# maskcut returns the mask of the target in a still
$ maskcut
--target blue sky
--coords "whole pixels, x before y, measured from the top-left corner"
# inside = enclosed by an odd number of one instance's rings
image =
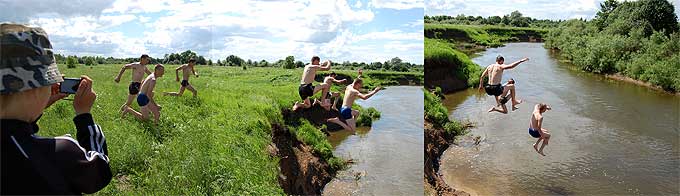
[[[260,1],[231,1],[209,0],[201,1],[167,0],[143,0],[50,1],[44,0],[0,1],[0,21],[22,23],[45,28],[56,52],[68,55],[89,55],[123,57],[136,57],[143,53],[158,57],[167,53],[191,50],[213,60],[222,59],[234,54],[246,59],[274,61],[292,55],[298,60],[307,61],[314,55],[334,61],[355,61],[362,62],[385,61],[393,57],[399,57],[406,61],[423,64],[423,1],[388,0]]]
[[[428,15],[450,15],[454,16],[460,14],[479,16],[502,16],[517,10],[529,17],[541,19],[571,19],[576,18],[593,19],[599,8],[599,4],[605,0],[425,0],[425,13]],[[675,7],[676,15],[680,15],[680,0],[669,0]]]

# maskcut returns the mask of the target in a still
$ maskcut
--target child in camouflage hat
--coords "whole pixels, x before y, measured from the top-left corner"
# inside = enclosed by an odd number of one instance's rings
[[[0,29],[0,111],[2,143],[1,154],[1,169],[2,177],[0,194],[31,194],[35,195],[54,194],[71,194],[94,193],[108,185],[112,177],[109,162],[106,140],[100,126],[94,123],[90,110],[96,98],[96,94],[92,88],[92,81],[88,76],[83,76],[74,97],[73,106],[76,114],[73,120],[77,131],[76,140],[68,136],[49,138],[37,136],[38,128],[37,121],[47,107],[66,96],[58,91],[60,84],[63,80],[56,65],[51,44],[45,32],[40,28],[34,28],[16,24],[2,23]]]

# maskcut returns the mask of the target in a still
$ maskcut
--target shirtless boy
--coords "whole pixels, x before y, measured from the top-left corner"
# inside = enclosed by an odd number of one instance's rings
[[[345,129],[351,131],[356,131],[356,119],[359,114],[359,110],[353,110],[351,109],[354,102],[357,97],[365,100],[369,98],[378,92],[383,88],[377,87],[372,91],[366,94],[364,94],[359,91],[362,87],[363,82],[361,78],[357,78],[354,82],[346,87],[345,94],[343,101],[343,104],[340,110],[340,117],[344,119],[346,123],[344,123],[338,118],[333,118],[326,120],[329,122],[335,123],[341,126]]]
[[[127,113],[129,113],[141,120],[145,120],[149,118],[149,113],[152,113],[154,117],[154,123],[158,124],[160,116],[160,112],[161,108],[154,100],[154,93],[153,91],[155,87],[157,78],[164,76],[164,66],[160,64],[156,64],[155,68],[153,73],[146,77],[143,82],[141,86],[141,90],[137,98],[137,102],[140,107],[139,113],[129,106],[125,107],[123,112],[123,116]]]
[[[324,82],[322,82],[328,86],[328,88],[324,88],[322,91],[322,95],[321,100],[323,100],[319,102],[322,107],[327,110],[331,110],[331,105],[330,100],[334,97],[339,97],[339,93],[330,91],[330,87],[335,83],[342,83],[346,82],[346,79],[338,80],[334,78],[338,75],[336,73],[332,72],[328,76],[324,78]],[[336,101],[332,104],[332,108],[335,108],[335,103],[337,103],[337,98]]]
[[[182,96],[185,90],[186,89],[190,90],[195,98],[196,94],[197,96],[197,92],[193,86],[189,83],[189,78],[191,73],[192,74],[196,76],[194,77],[198,77],[198,75],[195,70],[194,67],[195,63],[195,59],[191,58],[188,62],[188,64],[184,64],[177,68],[176,69],[176,81],[179,81],[179,71],[182,70],[183,75],[183,79],[180,84],[181,84],[181,86],[179,92],[165,92],[164,95],[177,96]]]
[[[517,109],[516,105],[520,104],[522,101],[516,99],[516,93],[515,89],[514,80],[510,81],[504,85],[501,85],[502,76],[504,70],[511,69],[515,67],[521,63],[530,60],[527,58],[522,59],[509,65],[504,65],[504,59],[501,55],[496,58],[496,64],[489,65],[483,72],[480,78],[479,90],[481,91],[483,87],[488,95],[494,95],[497,105],[488,110],[490,112],[496,111],[502,113],[507,114],[507,109],[505,105],[508,100],[508,95],[512,100],[512,107],[513,111]],[[488,75],[488,83],[483,86],[484,77]],[[497,107],[500,106],[500,109]]]
[[[543,124],[543,116],[542,114],[548,110],[552,108],[544,103],[540,103],[535,105],[530,121],[529,134],[533,137],[538,139],[532,147],[540,154],[544,156],[546,155],[543,152],[544,147],[548,144],[550,137],[548,130],[542,128]],[[542,141],[544,142],[538,150],[538,144]]]
[[[304,67],[300,86],[299,87],[299,94],[303,101],[302,103],[296,102],[293,107],[294,112],[300,108],[308,108],[312,105],[309,99],[312,96],[323,89],[329,88],[330,86],[324,83],[320,84],[316,86],[313,86],[313,82],[317,71],[326,71],[330,70],[331,66],[331,62],[328,60],[320,64],[320,59],[317,55],[311,58],[311,64],[309,64]]]
[[[121,110],[123,110],[131,105],[133,100],[139,92],[141,84],[142,79],[144,78],[144,74],[151,74],[151,71],[145,66],[150,62],[149,57],[146,53],[140,56],[140,61],[124,65],[121,69],[119,73],[114,80],[116,83],[120,82],[121,77],[127,69],[132,69],[132,79],[130,84],[128,88],[129,94],[126,103],[121,106]]]

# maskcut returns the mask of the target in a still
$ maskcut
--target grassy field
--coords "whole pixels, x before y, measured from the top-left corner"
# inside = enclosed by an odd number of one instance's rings
[[[177,91],[180,84],[174,80],[174,69],[178,65],[166,65],[166,75],[159,79],[156,89],[156,100],[163,108],[159,125],[155,126],[148,122],[141,122],[130,116],[121,119],[118,111],[126,99],[130,73],[126,73],[119,84],[112,81],[122,65],[100,65],[87,67],[81,65],[72,70],[60,65],[60,71],[68,77],[89,76],[94,80],[94,89],[98,96],[92,111],[95,120],[103,129],[107,139],[114,179],[100,194],[151,194],[174,195],[217,194],[239,195],[246,194],[284,194],[277,181],[278,161],[267,153],[267,147],[271,142],[271,123],[283,123],[281,108],[289,108],[299,97],[297,91],[301,69],[260,68],[222,67],[197,67],[200,78],[191,77],[190,81],[198,91],[198,98],[193,98],[188,91],[183,97],[163,97],[160,92]],[[47,109],[39,123],[41,136],[75,135],[75,128],[72,122],[74,114],[71,101],[63,100]],[[326,152],[332,152],[324,134],[315,127],[303,123],[295,133],[300,140],[311,145],[332,162],[334,157]],[[368,85],[376,85],[385,81],[371,80],[370,71],[366,71]],[[351,71],[339,71],[354,76]],[[135,102],[134,108],[139,110]]]
[[[459,42],[459,46],[464,47],[473,47],[473,45],[478,45],[490,47],[497,47],[502,46],[504,42],[523,41],[528,41],[532,38],[534,39],[543,37],[548,31],[547,29],[522,27],[508,27],[485,25],[464,25],[438,24],[426,23],[424,26],[425,36],[426,38],[442,39]]]
[[[482,70],[480,66],[472,62],[467,55],[455,49],[455,47],[453,43],[446,42],[445,40],[433,39],[426,38],[424,44],[424,59],[426,66],[434,66],[457,65],[457,69],[454,70],[455,77],[462,79],[467,82],[469,86],[475,86],[479,84],[479,76]]]

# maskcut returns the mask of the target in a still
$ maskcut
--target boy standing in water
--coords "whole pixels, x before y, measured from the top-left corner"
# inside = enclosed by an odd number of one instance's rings
[[[132,63],[124,65],[121,69],[119,73],[114,80],[116,83],[120,82],[120,78],[127,69],[132,69],[132,81],[128,87],[129,93],[127,100],[125,104],[121,106],[121,111],[130,106],[133,100],[138,93],[140,88],[142,79],[144,78],[144,74],[151,74],[151,71],[145,66],[150,62],[148,54],[142,54],[139,62]]]
[[[535,105],[530,121],[529,134],[533,137],[538,139],[532,147],[540,154],[544,156],[546,155],[543,152],[544,147],[548,144],[550,138],[550,134],[546,129],[542,128],[543,122],[543,118],[542,114],[548,110],[552,108],[544,103],[540,103]],[[542,146],[538,150],[538,144],[543,140]]]
[[[358,77],[354,82],[346,87],[345,94],[343,101],[343,104],[340,110],[340,117],[344,119],[346,123],[344,123],[338,118],[332,118],[327,120],[327,122],[335,123],[341,126],[345,129],[354,132],[356,129],[356,119],[359,115],[359,111],[351,109],[354,102],[357,97],[365,100],[369,98],[381,90],[381,87],[377,87],[372,91],[367,94],[363,94],[358,90],[362,88],[363,81]]]
[[[317,70],[326,71],[330,70],[331,66],[331,62],[327,60],[324,63],[320,64],[320,59],[317,55],[311,58],[311,64],[307,65],[304,67],[302,76],[301,83],[298,90],[299,94],[303,101],[302,103],[296,102],[293,107],[293,112],[301,108],[308,108],[312,105],[309,99],[312,96],[323,89],[330,88],[327,84],[323,83],[313,87],[313,83]]]
[[[496,111],[502,113],[507,114],[507,109],[505,105],[508,101],[508,97],[511,97],[512,101],[512,107],[513,111],[517,109],[516,105],[520,104],[522,101],[515,98],[516,94],[515,90],[514,81],[510,82],[510,80],[506,85],[501,85],[503,71],[507,69],[511,69],[515,67],[521,63],[529,60],[527,57],[519,61],[513,63],[509,65],[504,65],[504,59],[501,55],[496,58],[496,64],[489,65],[483,72],[480,78],[479,90],[482,90],[483,81],[484,77],[488,75],[488,83],[483,87],[488,95],[494,95],[497,105],[491,108],[488,112]],[[501,109],[496,108],[501,105]]]
[[[123,117],[126,113],[130,113],[137,118],[141,120],[145,120],[149,118],[149,113],[152,113],[154,117],[154,123],[157,124],[159,120],[161,107],[155,102],[153,89],[154,90],[157,78],[164,76],[164,66],[160,64],[157,64],[154,69],[153,73],[146,77],[141,86],[141,91],[137,97],[137,102],[140,107],[139,113],[129,106],[125,108],[123,112]]]
[[[179,81],[179,78],[178,73],[181,69],[183,74],[183,79],[181,82],[181,86],[179,92],[165,92],[164,95],[177,96],[182,96],[185,90],[186,89],[190,90],[195,98],[196,94],[197,96],[197,92],[193,86],[189,83],[189,79],[190,75],[188,74],[192,74],[198,77],[198,75],[194,69],[195,64],[195,60],[196,59],[193,58],[189,59],[188,64],[184,64],[177,68],[176,71],[176,81]]]

